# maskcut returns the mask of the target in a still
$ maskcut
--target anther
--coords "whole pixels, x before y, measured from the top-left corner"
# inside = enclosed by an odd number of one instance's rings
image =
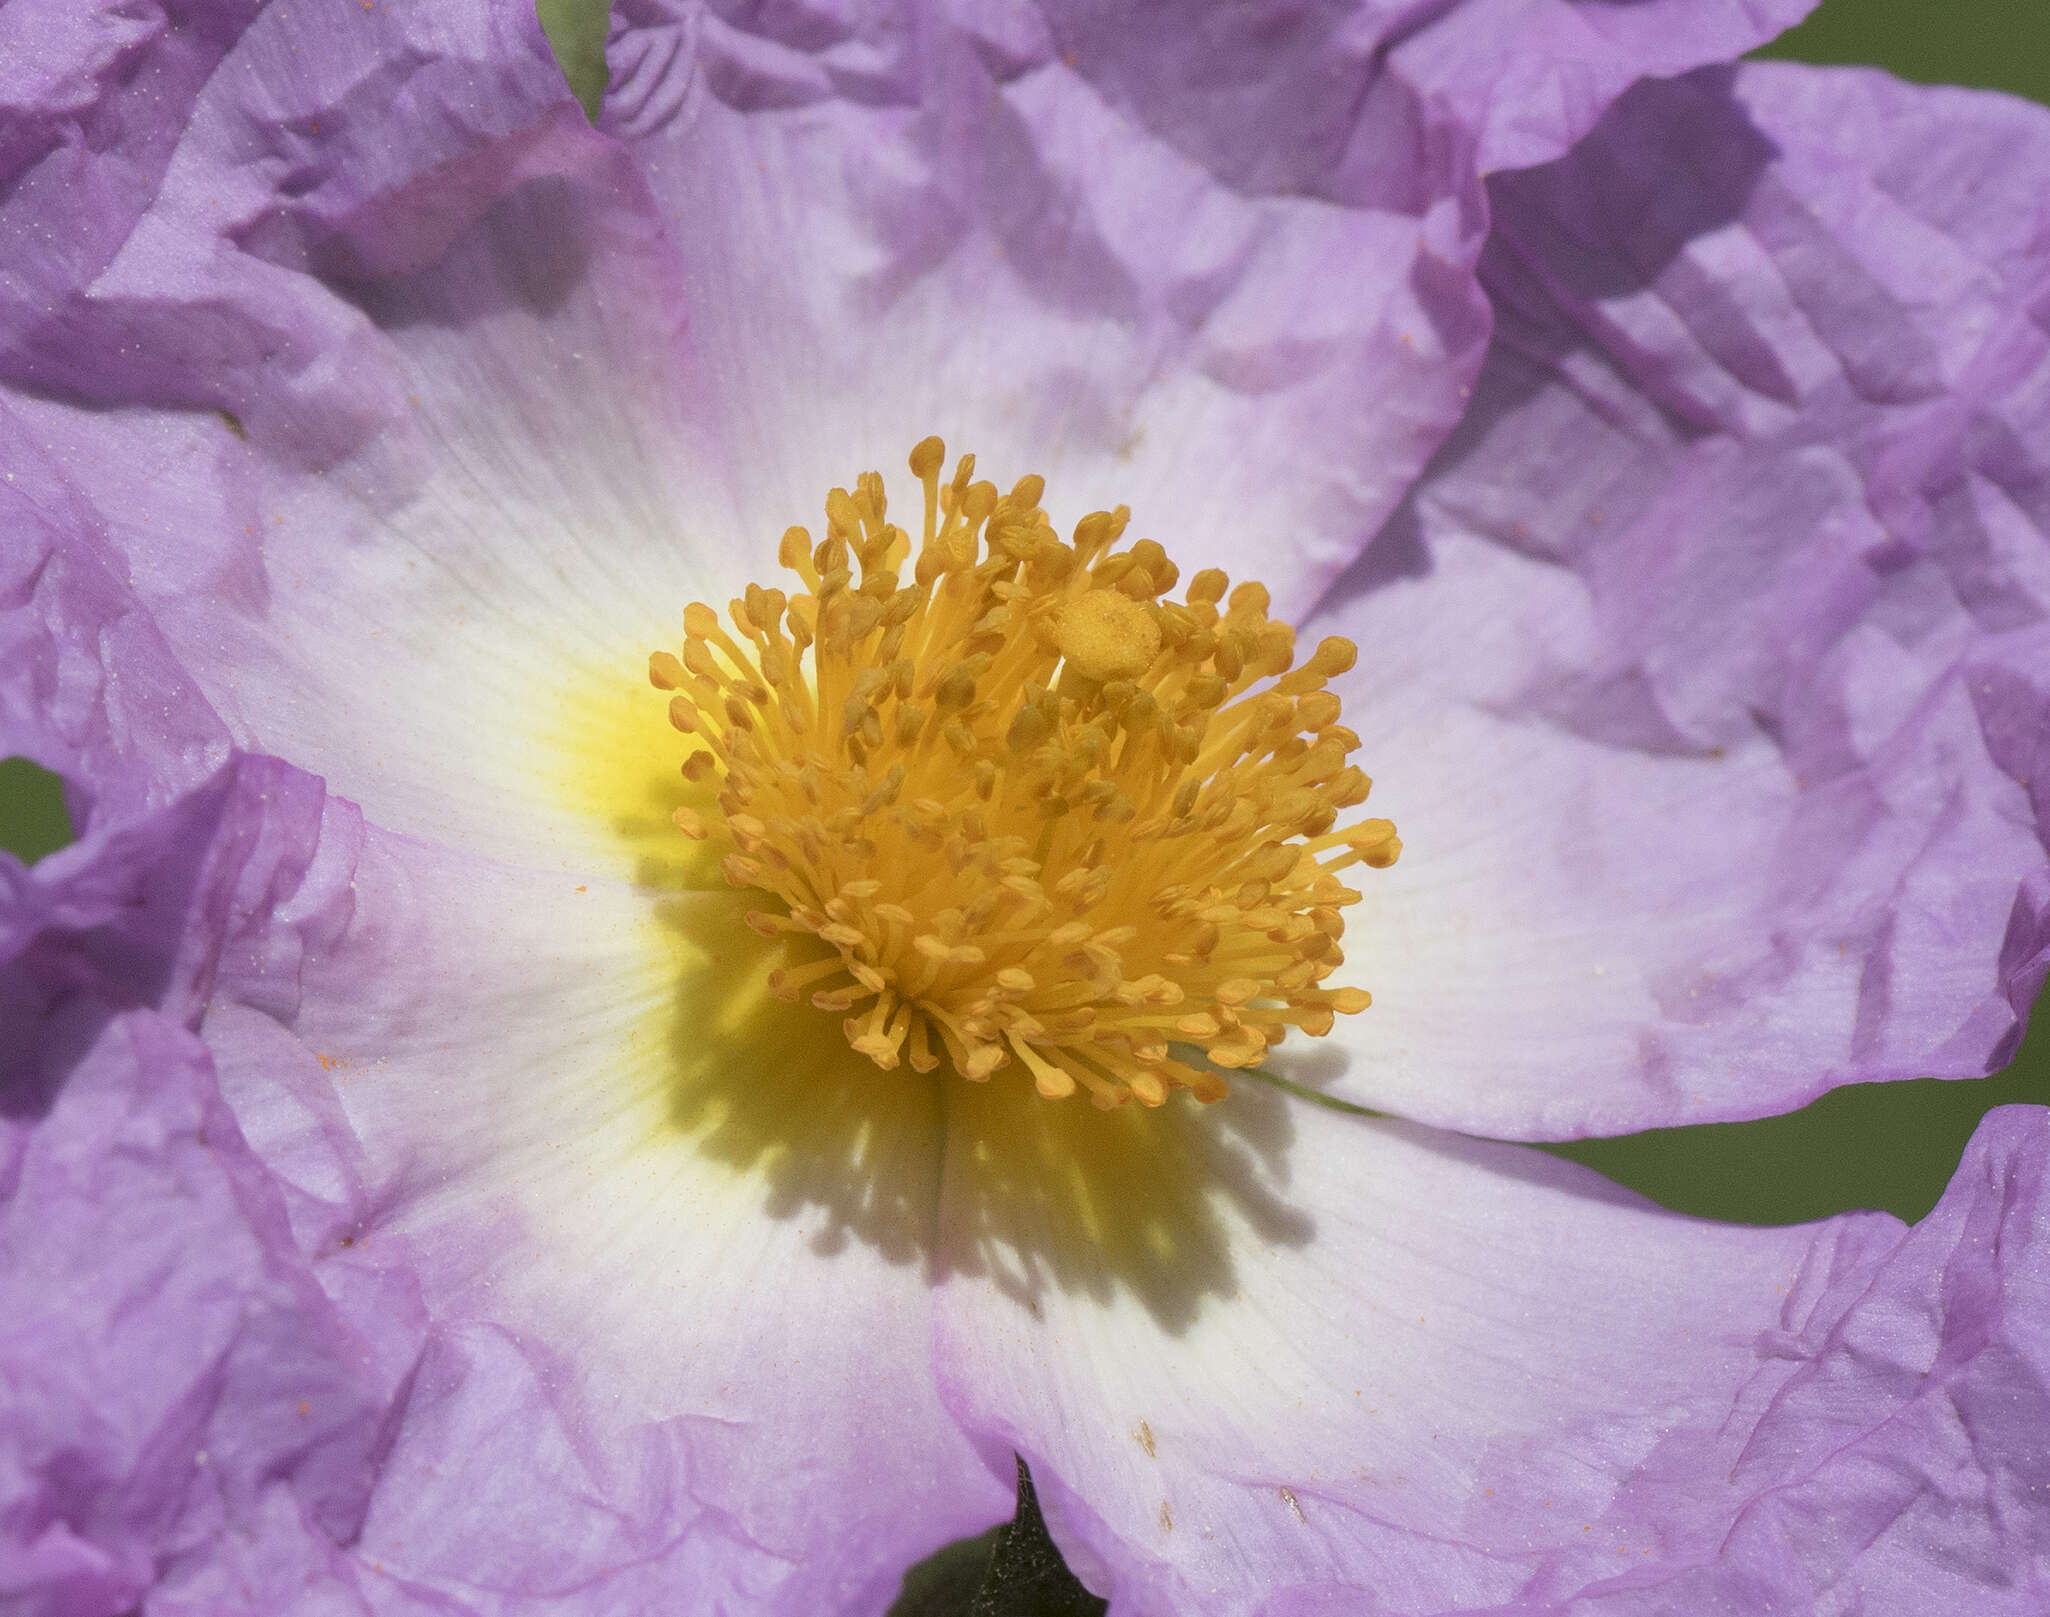
[[[1162,1104],[1173,1087],[1212,1102],[1227,1092],[1215,1069],[1256,1066],[1291,1029],[1314,1035],[1370,1003],[1364,990],[1324,986],[1341,964],[1342,910],[1360,899],[1335,873],[1392,864],[1402,845],[1389,821],[1338,822],[1370,789],[1328,682],[1354,665],[1351,642],[1327,638],[1298,666],[1293,631],[1268,616],[1268,592],[1206,568],[1171,602],[1179,570],[1151,539],[1120,550],[1126,509],[1085,515],[1064,544],[1041,508],[1044,480],[1028,475],[1001,496],[964,455],[944,481],[945,445],[929,437],[909,457],[925,503],[917,540],[890,523],[882,480],[872,472],[827,495],[825,538],[788,528],[777,554],[796,582],[790,593],[751,584],[721,618],[700,602],[685,608],[681,646],[650,654],[648,680],[671,696],[669,722],[692,741],[681,772],[702,794],[674,816],[683,837],[724,844],[725,879],[762,895],[745,924],[784,949],[770,989],[840,1015],[849,1044],[884,1070],[952,1068],[974,1082],[1015,1064],[1049,1100],[1084,1094],[1098,1107]]]

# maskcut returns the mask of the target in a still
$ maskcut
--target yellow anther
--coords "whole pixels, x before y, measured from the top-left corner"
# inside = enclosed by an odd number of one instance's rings
[[[745,924],[785,950],[770,990],[839,1015],[848,1043],[883,1069],[951,1067],[976,1082],[1015,1064],[1049,1100],[1085,1093],[1095,1106],[1161,1105],[1174,1087],[1211,1102],[1228,1092],[1214,1069],[1256,1066],[1291,1029],[1314,1035],[1369,1003],[1364,990],[1324,986],[1341,964],[1342,910],[1360,899],[1335,873],[1392,863],[1401,844],[1389,822],[1338,823],[1369,791],[1327,681],[1353,666],[1352,643],[1329,638],[1295,666],[1293,631],[1268,617],[1268,592],[1205,569],[1169,602],[1179,571],[1151,539],[1119,550],[1128,512],[1092,512],[1063,544],[1040,505],[1044,481],[1028,475],[1001,496],[965,456],[944,482],[945,445],[929,437],[910,456],[924,506],[916,537],[891,524],[882,480],[871,472],[827,496],[825,539],[791,527],[777,553],[797,582],[791,593],[750,585],[721,618],[701,602],[686,607],[682,644],[650,655],[648,679],[671,697],[670,723],[693,740],[681,773],[701,794],[674,816],[682,836],[725,843],[725,879],[766,896]]]
[[[1395,863],[1402,846],[1393,823],[1384,819],[1373,819],[1361,823],[1347,835],[1346,846],[1359,860],[1375,868],[1384,868]]]

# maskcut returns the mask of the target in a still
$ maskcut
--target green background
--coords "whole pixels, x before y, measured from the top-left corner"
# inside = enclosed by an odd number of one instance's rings
[[[1739,1221],[1774,1223],[1814,1218],[1856,1207],[1882,1207],[1912,1220],[1934,1205],[1979,1117],[1990,1106],[2012,1102],[2050,1103],[2050,1014],[2040,1014],[2017,1060],[1999,1076],[1977,1081],[1924,1081],[1839,1088],[1800,1112],[1755,1122],[1674,1129],[1556,1148],[1679,1211]],[[2006,90],[2050,103],[2050,0],[1829,0],[1806,22],[1757,55],[1821,63],[1872,63],[1918,81],[1964,83]],[[56,779],[20,759],[0,761],[0,845],[32,861],[70,840]],[[592,106],[601,83],[605,6],[585,0],[540,0],[541,17],[581,97]]]

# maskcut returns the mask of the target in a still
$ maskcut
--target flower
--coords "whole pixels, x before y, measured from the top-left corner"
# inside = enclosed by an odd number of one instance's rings
[[[529,20],[488,6],[293,6],[13,12],[3,270],[6,746],[65,775],[84,835],[6,884],[4,1586],[32,1611],[879,1611],[916,1556],[1008,1514],[1011,1454],[1028,1459],[1063,1551],[1120,1613],[2014,1609],[2043,1603],[2042,1112],[1992,1113],[1938,1210],[1910,1232],[1881,1214],[1761,1231],[1677,1219],[1513,1141],[1766,1113],[1850,1079],[1985,1071],[2011,1051],[2046,964],[2044,340],[2035,193],[2050,130],[2038,109],[1861,74],[1714,66],[1787,19],[1767,6],[1479,4],[1414,13],[1198,11],[1174,25],[1072,6],[726,12],[622,3],[603,131],[585,129]],[[782,531],[934,431],[1044,488],[1063,525],[1124,502],[1184,567],[1263,576],[1278,615],[1360,647],[1335,687],[1407,850],[1354,910],[1344,949],[1376,1003],[1276,1069],[1389,1121],[1330,1112],[1242,1078],[1224,1103],[1097,1111],[997,1080],[879,1071],[810,1008],[776,1003],[743,897],[688,868],[665,697],[639,676],[684,609],[765,581]]]

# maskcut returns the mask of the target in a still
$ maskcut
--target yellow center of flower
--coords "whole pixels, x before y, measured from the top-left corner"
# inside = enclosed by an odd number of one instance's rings
[[[1316,1035],[1370,1003],[1365,990],[1322,986],[1341,962],[1342,910],[1360,899],[1338,872],[1393,863],[1401,846],[1389,821],[1337,822],[1370,791],[1326,681],[1353,665],[1354,645],[1332,637],[1295,668],[1293,630],[1267,617],[1268,592],[1205,569],[1171,602],[1179,570],[1150,539],[1119,551],[1127,509],[1086,515],[1063,544],[1039,504],[1044,480],[1031,475],[1002,497],[965,456],[942,484],[943,443],[928,437],[909,458],[925,494],[920,543],[887,521],[883,482],[873,471],[827,497],[825,540],[790,528],[778,556],[802,586],[793,594],[753,585],[727,608],[734,634],[702,603],[685,610],[682,653],[654,652],[649,677],[673,696],[670,721],[698,744],[682,768],[708,801],[675,813],[685,836],[725,840],[724,878],[764,896],[747,924],[784,944],[771,989],[843,1016],[846,1038],[881,1068],[935,1069],[943,1054],[963,1077],[981,1081],[1016,1060],[1050,1100],[1086,1090],[1098,1105],[1160,1104],[1177,1085],[1208,1101],[1227,1093],[1214,1069],[1255,1067],[1291,1026]]]

